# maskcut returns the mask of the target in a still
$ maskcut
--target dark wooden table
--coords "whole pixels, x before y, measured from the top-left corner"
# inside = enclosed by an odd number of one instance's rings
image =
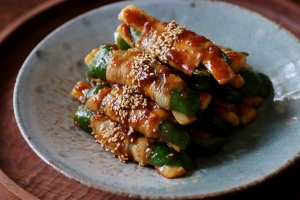
[[[113,195],[84,186],[77,182],[67,178],[43,162],[30,148],[22,137],[18,129],[13,115],[12,100],[13,88],[18,71],[28,54],[40,40],[57,27],[66,21],[82,13],[105,4],[113,1],[105,0],[91,0],[87,1],[77,0],[68,1],[54,0],[49,1],[41,0],[0,0],[0,114],[1,118],[0,123],[0,199],[101,199],[108,200],[127,199]],[[300,162],[299,160],[273,177],[256,186],[235,193],[213,198],[216,199],[300,199]],[[277,22],[300,38],[300,0],[224,0],[241,6],[257,12]]]

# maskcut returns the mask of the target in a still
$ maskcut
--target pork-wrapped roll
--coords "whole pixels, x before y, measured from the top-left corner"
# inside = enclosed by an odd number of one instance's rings
[[[177,22],[173,21],[169,23],[159,21],[134,5],[129,5],[121,10],[118,16],[118,19],[124,22],[117,29],[117,31],[124,40],[130,45],[150,53],[158,58],[162,63],[166,63],[178,70],[190,76],[202,63],[220,84],[227,84],[235,75],[227,62],[230,62],[228,56],[215,44],[206,38],[186,29],[185,27],[179,26]]]

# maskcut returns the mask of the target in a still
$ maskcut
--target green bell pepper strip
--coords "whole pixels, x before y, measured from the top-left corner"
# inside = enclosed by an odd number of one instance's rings
[[[221,150],[221,149],[228,141],[228,139],[223,137],[217,136],[211,135],[213,134],[201,133],[196,133],[194,134],[190,134],[191,139],[191,143],[187,150],[187,152],[189,155],[198,156],[205,156],[213,154]]]
[[[247,57],[248,55],[249,57],[249,53],[247,52],[239,52],[242,54]]]
[[[128,44],[126,42],[120,35],[118,32],[115,32],[114,35],[114,39],[116,44],[118,45],[119,49],[124,50],[126,50],[132,47]]]
[[[207,132],[212,134],[216,136],[220,136],[224,137],[228,136],[231,132],[233,128],[232,127],[228,122],[219,116],[214,114],[209,111],[204,111],[201,116],[199,116],[197,120],[192,124],[191,123],[191,127],[195,130],[203,132]]]
[[[228,136],[232,130],[232,127],[227,121],[220,117],[216,115],[211,115],[209,119],[208,117],[207,125],[214,134],[221,136]]]
[[[107,87],[111,87],[109,83],[105,84],[103,84],[95,86],[89,89],[85,95],[83,103],[85,104],[88,99],[93,96],[97,94],[99,90]]]
[[[136,29],[130,26],[129,25],[129,29],[131,37],[134,43],[139,40],[141,36],[141,32],[136,30]]]
[[[170,100],[170,109],[173,110],[183,113],[187,115],[192,116],[197,114],[200,103],[200,99],[196,92],[190,89],[187,88],[182,91],[177,91],[175,90],[171,91]]]
[[[194,89],[196,90],[205,91],[209,89],[214,82],[216,82],[214,78],[212,77],[214,76],[198,76],[193,74],[189,80],[189,86]]]
[[[235,104],[239,104],[243,102],[242,96],[240,91],[239,90],[234,88],[229,85],[221,85],[213,78],[209,80],[209,84],[205,91],[206,92],[212,94],[212,95],[220,98],[227,102],[233,103]]]
[[[190,138],[188,133],[183,127],[168,120],[164,120],[159,126],[159,129],[161,133],[161,135],[160,139],[165,140],[163,141],[169,142],[178,146],[182,148],[182,149],[186,149],[188,146],[190,142]]]
[[[210,74],[207,70],[207,69],[203,67],[199,67],[195,69],[193,73],[193,75],[201,77],[206,76],[210,76]]]
[[[249,97],[250,97],[254,96],[258,94],[260,90],[262,85],[262,81],[259,75],[254,71],[250,69],[248,69],[244,68],[240,70],[239,73],[244,79],[245,81],[244,85],[241,87],[242,93]]]
[[[183,152],[177,152],[173,149],[164,143],[152,143],[150,149],[151,147],[151,151],[150,160],[149,164],[155,166],[165,166],[163,165],[172,166],[179,166],[183,167],[186,171],[190,171],[195,168],[195,164],[193,162],[187,154]]]
[[[229,65],[233,64],[232,63],[232,62],[227,54],[222,51],[221,54],[222,52],[222,59]]]
[[[257,73],[260,78],[262,81],[262,85],[258,93],[258,95],[262,97],[266,97],[271,93],[272,87],[272,83],[268,76],[265,75],[265,74],[258,72],[260,73]]]
[[[90,127],[90,122],[91,118],[94,114],[93,112],[87,109],[84,105],[80,105],[74,112],[72,117],[74,122],[79,125],[79,127],[85,131],[86,132],[90,134],[92,133],[92,129]]]
[[[220,92],[220,97],[224,100],[231,103],[237,104],[241,104],[243,101],[241,94],[235,89],[229,86],[224,86]]]
[[[106,78],[106,70],[109,60],[109,53],[116,48],[112,45],[105,44],[100,46],[98,51],[95,55],[94,58],[89,65],[87,69],[87,75],[90,77],[95,78],[99,78],[105,80]]]

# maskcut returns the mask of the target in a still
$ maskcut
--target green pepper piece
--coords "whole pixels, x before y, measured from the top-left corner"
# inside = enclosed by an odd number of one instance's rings
[[[152,143],[150,147],[151,149],[151,153],[150,160],[149,164],[153,166],[165,166],[163,165],[172,166],[179,166],[183,167],[186,171],[189,171],[195,168],[194,164],[187,154],[183,152],[177,152],[173,149],[164,143]]]
[[[229,135],[232,130],[232,126],[225,120],[219,116],[212,113],[208,111],[204,111],[201,116],[199,116],[197,120],[192,124],[191,125],[195,130],[203,132],[203,131],[206,132],[212,133],[213,135],[220,136],[224,137]]]
[[[200,99],[196,92],[192,90],[188,89],[186,89],[182,91],[178,91],[174,90],[171,92],[170,103],[171,104],[170,109],[173,110],[183,113],[187,115],[192,116],[197,114],[200,103]]]
[[[233,64],[232,63],[232,62],[227,54],[222,51],[222,59],[229,65]]]
[[[131,36],[132,39],[135,44],[138,40],[139,40],[141,36],[141,32],[136,30],[136,29],[130,26],[129,29]]]
[[[162,124],[159,125],[159,130],[160,130],[162,135],[161,138],[163,140],[167,142],[169,142],[178,146],[182,148],[182,149],[186,149],[190,142],[189,134],[188,133],[183,127],[177,124],[175,124],[168,120],[164,120]]]
[[[212,80],[210,85],[209,88],[205,91],[215,96],[219,97],[225,101],[236,104],[239,104],[243,102],[242,96],[240,91],[228,85],[221,85],[216,82],[218,81]]]
[[[80,105],[74,112],[72,117],[74,122],[82,129],[86,132],[90,134],[91,134],[92,130],[90,127],[90,120],[94,113],[88,109],[83,105]]]
[[[248,55],[249,57],[249,53],[247,52],[239,52],[242,54],[247,57]]]
[[[215,136],[211,134],[205,133],[192,133],[194,134],[190,134],[191,139],[191,143],[187,150],[187,151],[189,155],[200,156],[205,156],[213,154],[221,150],[221,149],[228,141],[228,139],[219,136]]]
[[[233,88],[229,86],[224,86],[223,89],[223,91],[220,91],[221,97],[224,100],[231,103],[238,104],[242,103],[243,101],[241,94],[236,90]]]
[[[242,91],[246,96],[250,97],[254,96],[258,94],[261,88],[262,82],[262,81],[258,74],[254,71],[250,69],[244,68],[239,71],[239,74],[244,78],[245,82],[241,89],[242,89]]]
[[[194,69],[193,75],[200,76],[200,77],[203,76],[208,76],[211,74],[206,70],[202,70],[196,69],[195,71]]]
[[[109,54],[114,48],[114,46],[113,45],[109,45],[105,44],[100,46],[98,51],[95,55],[94,58],[89,65],[87,69],[87,75],[90,77],[95,78],[99,78],[105,80],[106,78],[106,69],[109,61]]]
[[[126,50],[132,47],[128,44],[126,42],[117,31],[116,33],[115,31],[114,35],[114,39],[116,44],[118,45],[119,49],[124,50]]]
[[[199,67],[197,68],[193,71],[193,75],[200,76],[200,77],[205,76],[210,76],[210,73],[207,71],[208,70],[203,67]]]
[[[93,96],[97,94],[99,90],[107,87],[111,87],[109,83],[105,84],[103,84],[95,86],[89,89],[85,95],[85,98],[83,102],[85,104],[88,99]]]
[[[220,117],[216,115],[210,115],[210,117],[208,117],[206,122],[207,122],[206,126],[208,131],[209,129],[215,134],[221,136],[228,136],[232,130],[232,127],[227,121]]]
[[[215,81],[213,77],[211,76],[198,76],[193,74],[191,77],[191,79],[189,81],[189,86],[194,89],[202,91],[208,90],[214,82]]]
[[[258,94],[258,95],[262,97],[266,97],[271,93],[272,87],[272,83],[268,76],[264,74],[259,72],[258,74],[257,72],[258,75],[262,81],[262,85]]]

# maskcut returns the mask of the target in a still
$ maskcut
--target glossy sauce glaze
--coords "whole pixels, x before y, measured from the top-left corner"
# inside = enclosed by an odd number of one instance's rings
[[[151,150],[149,152],[150,143],[150,139],[144,137],[140,134],[125,127],[121,124],[113,121],[105,115],[94,115],[91,120],[91,126],[95,140],[101,144],[105,151],[109,151],[119,158],[123,162],[127,161],[132,159],[138,163],[143,166],[147,165],[149,162]]]
[[[157,62],[152,62],[145,57],[139,60],[142,61],[143,67],[135,68],[135,62],[143,52],[135,48],[133,48],[126,51],[120,50],[114,51],[110,56],[110,60],[107,69],[106,77],[107,81],[114,84],[115,83],[121,85],[136,86],[139,92],[144,95],[150,98],[154,101],[161,107],[165,109],[170,110],[170,92],[174,90],[181,91],[187,84],[182,80],[180,76],[175,75],[172,70],[168,67]],[[147,69],[142,69],[144,67]]]
[[[74,87],[73,86],[72,92],[72,94],[71,92],[73,98],[78,101],[82,102],[86,91],[90,88],[91,88],[91,85],[83,81],[79,81],[79,83],[78,81]]]
[[[125,87],[114,85],[111,90],[105,90],[105,95],[101,96],[101,89],[98,94],[89,99],[86,103],[86,107],[91,111],[99,113],[104,114],[113,120],[124,125],[126,127],[132,127],[134,131],[138,131],[147,137],[155,138],[159,138],[161,134],[159,128],[159,124],[163,122],[165,119],[173,120],[172,114],[164,109],[158,107],[158,105],[152,101],[145,99],[147,103],[144,105],[139,105],[133,109],[129,106],[123,106],[120,109],[120,103],[122,103],[122,99],[120,97]]]
[[[221,50],[204,36],[200,36],[193,32],[185,29],[177,34],[175,39],[172,43],[170,48],[168,51],[165,45],[170,38],[165,38],[166,28],[168,23],[159,21],[138,8],[131,5],[124,8],[119,15],[119,19],[130,26],[141,32],[141,36],[139,40],[135,42],[135,46],[146,51],[153,51],[151,49],[154,45],[159,46],[159,50],[166,58],[168,64],[176,69],[181,71],[187,75],[191,76],[195,69],[202,63],[220,84],[226,84],[234,77],[234,73],[228,65],[222,58]],[[128,30],[123,34],[128,36]],[[154,51],[155,55],[158,51]],[[124,24],[123,27],[125,29]]]

